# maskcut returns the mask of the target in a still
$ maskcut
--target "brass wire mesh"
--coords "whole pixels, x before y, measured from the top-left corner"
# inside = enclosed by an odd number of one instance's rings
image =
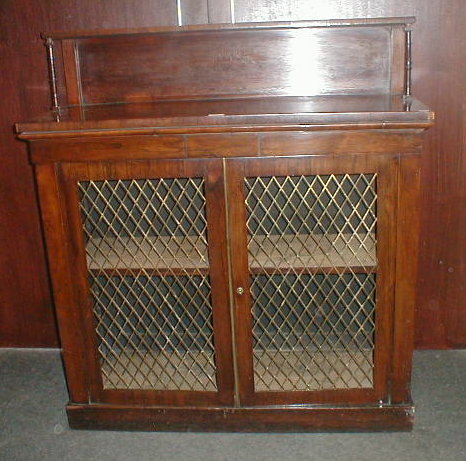
[[[254,382],[256,391],[286,391],[361,388],[373,387],[373,358],[375,325],[376,251],[376,174],[345,174],[336,175],[256,177],[245,179],[246,190],[247,224],[249,234],[248,247],[252,297]]]
[[[216,390],[210,281],[207,248],[204,184],[203,178],[172,178],[165,179],[81,181],[78,185],[81,197],[80,206],[85,238],[90,287],[92,293],[103,384],[105,389]]]

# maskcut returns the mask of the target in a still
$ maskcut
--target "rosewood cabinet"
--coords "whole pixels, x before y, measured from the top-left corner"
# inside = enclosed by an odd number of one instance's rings
[[[419,159],[423,130],[431,124],[433,114],[410,96],[409,18],[382,20],[271,24],[66,34],[52,34],[48,41],[55,111],[37,121],[16,125],[20,138],[28,140],[36,174],[70,397],[68,412],[71,427],[161,430],[398,430],[411,428],[413,411],[409,388],[412,349],[418,227]]]

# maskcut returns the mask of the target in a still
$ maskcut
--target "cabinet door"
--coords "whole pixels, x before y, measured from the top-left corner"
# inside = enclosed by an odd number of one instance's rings
[[[265,405],[303,403],[358,403],[387,401],[394,297],[394,251],[395,245],[397,157],[361,156],[339,157],[293,157],[231,160],[228,164],[229,219],[231,239],[232,275],[235,306],[235,343],[241,405]]]
[[[233,400],[233,378],[227,272],[225,203],[222,162],[217,160],[158,161],[62,164],[62,185],[71,244],[73,248],[70,264],[75,268],[78,302],[86,332],[80,351],[88,356],[89,370],[82,370],[82,376],[90,376],[89,388],[90,398],[93,402],[175,405],[198,405],[231,404]]]

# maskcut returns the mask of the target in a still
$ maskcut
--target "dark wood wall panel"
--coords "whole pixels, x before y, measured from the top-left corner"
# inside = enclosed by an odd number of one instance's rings
[[[179,0],[179,4],[181,20],[182,25],[193,24],[220,23],[231,23],[231,11],[234,4],[230,3],[230,0]]]
[[[181,25],[190,24],[204,24],[209,22],[209,15],[208,4],[206,0],[180,0],[177,6],[179,9],[178,15],[181,23]]]
[[[446,304],[451,307],[445,312],[446,316],[445,329],[448,343],[455,345],[466,345],[466,300],[466,253],[466,96],[462,106],[462,114],[458,116],[458,120],[461,125],[459,129],[461,131],[462,149],[455,163],[458,167],[457,174],[457,183],[452,190],[458,192],[453,204],[454,207],[451,212],[452,217],[456,222],[454,226],[455,235],[452,245],[445,274],[447,275],[449,290],[447,294],[448,300]],[[466,62],[466,44],[463,38],[463,54],[461,57],[463,63]],[[460,65],[457,69],[461,69]]]
[[[312,18],[313,19],[350,18],[396,16],[409,16],[413,9],[414,0],[398,1],[400,0],[329,0],[325,1],[319,0],[234,0],[235,8],[235,17],[237,22],[246,21],[257,21],[296,20]]]
[[[210,23],[226,23],[235,22],[232,13],[234,14],[234,0],[206,0],[208,6],[209,20]]]
[[[0,245],[0,346],[55,346],[57,342],[41,232],[38,217],[32,170],[28,162],[25,145],[15,140],[12,128],[13,123],[48,109],[50,105],[45,53],[40,32],[55,30],[140,27],[178,24],[180,15],[182,24],[213,22],[318,19],[415,15],[417,19],[414,35],[414,94],[437,112],[437,124],[427,135],[422,178],[422,254],[420,268],[417,341],[419,347],[446,347],[466,345],[466,272],[464,267],[466,250],[466,166],[464,96],[466,92],[466,30],[464,23],[466,4],[463,0],[325,0],[130,0],[109,0],[98,2],[94,0],[5,0],[0,2],[0,80],[3,98],[0,108]]]
[[[12,131],[10,114],[21,114],[23,103],[17,84],[22,75],[21,63],[11,53],[2,37],[0,48],[0,65],[1,73],[0,82],[2,95],[7,95],[1,106],[0,115],[0,153],[1,157],[0,182],[0,345],[56,346],[57,342],[46,268],[33,182],[32,170],[27,161],[26,150],[15,141]]]

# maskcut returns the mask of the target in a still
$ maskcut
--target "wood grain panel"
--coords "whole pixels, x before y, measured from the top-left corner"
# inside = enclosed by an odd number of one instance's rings
[[[11,127],[17,118],[26,116],[25,98],[31,93],[24,89],[19,92],[18,85],[30,65],[22,62],[31,59],[31,52],[23,45],[24,55],[19,59],[14,45],[19,36],[19,29],[13,30],[11,15],[7,26],[6,2],[0,2],[0,84],[2,89],[3,101],[0,108],[0,198],[0,347],[14,346],[23,347],[57,346],[58,342],[48,278],[34,186],[32,169],[27,160],[26,146],[15,140]],[[39,78],[35,78],[37,97],[48,90],[41,82],[46,74],[45,63],[38,64]]]
[[[268,0],[234,0],[235,10],[234,14],[237,22],[269,21],[309,19],[317,19],[358,18],[375,17],[408,16],[412,14],[416,0],[403,1],[399,0],[330,0],[326,1],[318,0],[279,0],[272,2]]]
[[[458,347],[466,347],[466,279],[466,259],[464,255],[466,254],[466,141],[466,98],[465,98],[460,118],[462,121],[461,129],[462,133],[462,152],[459,158],[459,170],[458,193],[455,210],[451,215],[457,219],[456,232],[453,248],[459,249],[457,252],[453,252],[446,270],[447,275],[452,282],[449,284],[450,290],[446,295],[448,298],[448,304],[450,307],[446,313],[446,324],[445,328],[447,336],[448,343]]]
[[[401,156],[400,161],[400,166],[398,190],[397,241],[395,292],[394,332],[393,343],[392,398],[392,403],[402,403],[410,400],[410,382],[412,363],[412,353],[414,345],[414,330],[417,269],[419,238],[419,216],[417,212],[419,205],[420,175],[419,166],[419,158],[415,156]]]
[[[63,351],[67,380],[70,384],[69,391],[71,401],[85,403],[88,399],[88,391],[89,383],[86,371],[90,369],[86,354],[82,352],[90,349],[88,339],[84,332],[84,318],[77,300],[76,291],[76,282],[73,276],[70,263],[72,255],[71,246],[67,240],[68,230],[68,224],[64,216],[58,174],[54,165],[50,164],[36,168],[36,177],[41,200],[43,224],[46,235],[49,258],[49,265],[53,280],[55,301],[60,308],[56,313],[60,323],[61,345]],[[73,331],[71,335],[63,334],[68,330]]]
[[[81,87],[80,83],[79,70],[77,64],[79,60],[74,40],[62,40],[62,51],[65,76],[64,74],[64,79],[66,87],[67,104],[74,105],[81,104],[82,100]],[[61,100],[59,98],[59,106]]]
[[[258,156],[258,138],[256,134],[229,134],[217,135],[214,134],[210,135],[196,135],[187,137],[187,156],[192,157],[202,156],[215,157],[244,156]]]
[[[256,29],[211,31],[203,33],[196,31],[186,31],[182,34],[169,32],[146,35],[127,35],[78,39],[77,44],[80,57],[80,70],[83,101],[87,104],[146,101],[161,99],[203,99],[223,97],[286,95],[355,94],[381,94],[389,92],[391,83],[390,29],[379,27],[343,27],[333,28],[305,28],[292,30],[278,29]]]
[[[208,2],[205,0],[179,0],[181,22],[182,23],[178,25],[195,24],[204,24],[209,23],[209,19]]]
[[[466,258],[466,240],[458,237],[466,233],[465,222],[461,220],[466,196],[466,185],[463,179],[464,171],[462,167],[464,143],[462,136],[462,105],[466,91],[466,74],[463,69],[466,58],[466,32],[463,19],[466,15],[466,3],[460,0],[445,2],[437,0],[429,3],[429,7],[422,2],[415,2],[415,13],[418,18],[413,53],[414,64],[413,83],[414,92],[437,113],[435,128],[428,133],[425,145],[426,150],[422,160],[421,195],[421,250],[416,338],[418,347],[427,348],[466,346],[466,342],[455,342],[449,331],[452,326],[448,321],[449,313],[456,312],[458,321],[466,311],[462,290],[466,285],[466,274],[463,269]],[[466,323],[458,324],[455,338],[466,337]]]
[[[260,155],[298,155],[327,153],[332,154],[357,153],[397,153],[401,151],[410,153],[419,151],[421,147],[421,139],[415,134],[409,134],[396,130],[387,133],[386,130],[382,132],[370,131],[365,132],[335,131],[311,133],[273,133],[262,135]]]
[[[56,161],[76,161],[77,158],[81,161],[91,160],[108,160],[166,158],[180,158],[185,156],[184,141],[181,136],[133,136],[130,138],[124,137],[102,138],[97,141],[79,138],[72,138],[69,142],[57,141],[47,142],[37,141],[32,144],[31,149],[31,161],[35,163],[44,163]],[[128,149],[130,145],[130,152]]]
[[[232,13],[234,2],[234,0],[207,0],[208,15],[209,19],[208,23],[228,23],[235,22],[234,16],[232,18]]]

